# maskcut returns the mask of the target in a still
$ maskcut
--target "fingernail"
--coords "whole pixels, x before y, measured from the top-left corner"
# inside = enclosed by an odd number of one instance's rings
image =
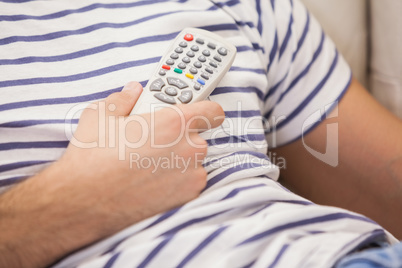
[[[141,91],[142,91],[142,88],[140,84],[139,83],[131,82],[127,84],[123,87],[122,91],[130,90]]]

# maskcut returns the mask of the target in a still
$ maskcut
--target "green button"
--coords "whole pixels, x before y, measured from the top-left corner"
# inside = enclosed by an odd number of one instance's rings
[[[181,74],[182,74],[183,71],[180,69],[176,68],[175,67],[174,72]]]

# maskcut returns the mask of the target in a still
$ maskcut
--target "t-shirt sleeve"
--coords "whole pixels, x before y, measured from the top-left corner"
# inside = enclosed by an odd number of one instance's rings
[[[264,101],[263,113],[266,127],[266,134],[270,148],[286,145],[301,138],[309,132],[330,114],[351,83],[351,70],[330,39],[323,31],[320,25],[316,20],[298,0],[272,0],[267,3],[270,12],[273,12],[274,21],[261,19],[262,38],[274,40],[266,52],[268,78],[269,82],[269,89]],[[273,22],[276,27],[271,27]]]

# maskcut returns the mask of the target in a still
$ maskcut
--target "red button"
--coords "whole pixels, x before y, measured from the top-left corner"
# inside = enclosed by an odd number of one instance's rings
[[[188,41],[192,41],[193,39],[193,35],[189,34],[186,34],[184,37],[185,40]]]
[[[171,68],[171,67],[167,65],[163,65],[162,67],[163,69],[170,70]]]

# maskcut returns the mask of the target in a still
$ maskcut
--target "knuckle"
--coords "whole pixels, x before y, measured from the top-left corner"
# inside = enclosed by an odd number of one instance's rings
[[[198,192],[205,188],[207,184],[207,171],[202,167],[195,169],[194,183],[193,181],[193,185],[194,185],[196,191]]]
[[[119,107],[131,104],[130,97],[131,99],[130,95],[123,91],[124,92],[119,92],[113,93],[106,98],[106,108],[113,108],[115,109]],[[115,105],[115,107],[110,107],[110,105]]]

